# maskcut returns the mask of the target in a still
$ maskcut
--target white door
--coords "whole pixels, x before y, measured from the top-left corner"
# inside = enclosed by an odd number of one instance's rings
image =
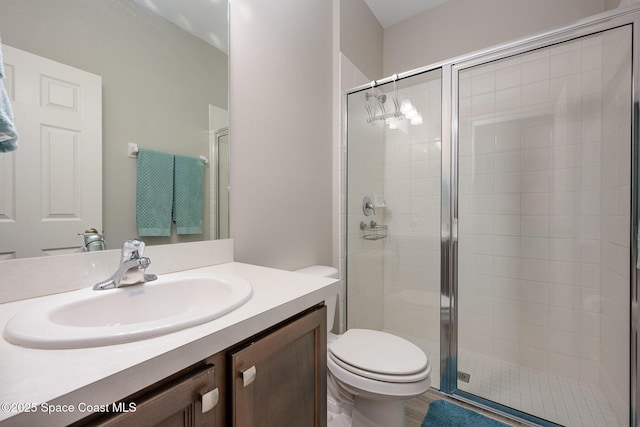
[[[82,247],[82,237],[77,235],[90,227],[102,230],[102,122],[101,77],[6,45],[2,45],[5,74],[4,84],[13,107],[16,129],[19,135],[18,150],[10,153],[0,153],[0,259],[20,258],[76,252]]]

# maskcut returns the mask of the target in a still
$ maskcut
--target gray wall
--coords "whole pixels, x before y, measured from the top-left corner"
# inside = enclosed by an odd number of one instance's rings
[[[231,234],[235,241],[235,260],[285,269],[292,269],[318,263],[331,265],[332,259],[332,84],[332,36],[333,4],[326,0],[281,0],[273,3],[260,0],[234,0],[231,5],[230,41],[231,49],[230,65],[231,215]]]
[[[109,248],[119,248],[123,240],[138,235],[135,223],[136,161],[127,157],[127,142],[136,142],[142,147],[195,156],[208,154],[208,104],[227,109],[228,85],[227,55],[130,1],[117,0],[1,0],[0,5],[0,33],[3,43],[103,76],[103,226]],[[148,244],[167,243],[170,238],[144,238]],[[201,240],[203,234],[178,240]],[[205,221],[208,228],[208,203],[205,203]]]
[[[339,41],[333,49],[340,49],[357,66],[373,78],[425,65],[437,59],[442,59],[575,20],[604,10],[602,0],[574,0],[566,4],[548,0],[486,0],[481,8],[474,0],[452,0],[450,4],[388,29],[385,33],[385,67],[380,75],[379,53],[382,49],[379,23],[371,21],[370,12],[360,10],[364,4],[361,0],[328,1],[324,0],[285,0],[267,5],[259,0],[236,0],[231,6],[230,115],[231,143],[231,233],[235,241],[235,256],[238,261],[289,269],[316,263],[332,264],[332,217],[338,196],[332,192],[332,181],[337,170],[332,165],[332,137],[336,124],[332,119],[332,91],[336,91],[332,77],[336,51],[332,51],[332,34],[339,33]],[[335,12],[339,17],[339,32],[332,28],[332,16]],[[460,37],[453,33],[460,28]]]
[[[340,51],[364,74],[373,79],[379,79],[383,77],[383,61],[382,52],[384,32],[381,25],[363,0],[340,0]]]
[[[417,68],[508,41],[572,23],[577,20],[605,11],[603,0],[464,0],[452,0],[412,18],[387,28],[384,35],[384,74],[389,75]]]

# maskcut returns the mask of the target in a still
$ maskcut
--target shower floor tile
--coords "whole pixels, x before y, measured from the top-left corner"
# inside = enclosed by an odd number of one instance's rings
[[[470,352],[459,351],[458,360],[458,370],[470,374],[469,384],[458,380],[458,389],[567,427],[620,427],[606,399],[597,385],[589,384],[538,371]],[[440,371],[440,356],[438,343],[422,340],[393,331],[389,331],[410,340],[423,349],[432,364],[432,387],[439,389]]]
[[[547,420],[566,426],[598,426],[620,427],[606,399],[597,386],[526,368],[513,364],[477,354],[461,351],[458,358],[458,369],[471,374],[470,383],[459,382],[458,387],[462,390]]]

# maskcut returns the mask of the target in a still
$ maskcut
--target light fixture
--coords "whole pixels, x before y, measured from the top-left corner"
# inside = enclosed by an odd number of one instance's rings
[[[412,125],[419,125],[423,123],[422,115],[421,114],[417,114],[416,116],[410,119],[411,126]]]

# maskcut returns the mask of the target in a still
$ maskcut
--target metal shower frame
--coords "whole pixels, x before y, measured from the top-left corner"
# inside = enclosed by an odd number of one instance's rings
[[[440,343],[441,391],[449,396],[510,417],[517,417],[521,421],[543,421],[507,407],[461,391],[457,389],[458,325],[457,311],[458,209],[458,73],[471,67],[623,26],[631,25],[632,49],[632,89],[630,110],[633,115],[631,122],[631,200],[629,248],[630,338],[630,375],[629,418],[630,426],[638,426],[640,402],[638,371],[639,366],[638,333],[640,317],[638,313],[638,272],[636,268],[638,257],[638,194],[640,121],[640,4],[596,15],[562,28],[521,39],[381,79],[347,90],[343,96],[343,106],[347,105],[347,96],[424,73],[440,69],[442,78],[442,126],[441,145],[442,149],[441,170],[441,296]],[[347,111],[343,107],[343,141],[347,141],[348,122]]]

